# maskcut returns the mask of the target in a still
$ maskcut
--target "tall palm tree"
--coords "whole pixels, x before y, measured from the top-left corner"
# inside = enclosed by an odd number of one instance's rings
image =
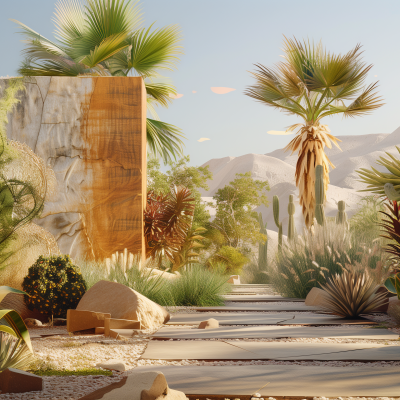
[[[256,80],[256,85],[247,87],[245,94],[267,105],[303,119],[303,123],[294,124],[287,129],[286,133],[297,130],[295,138],[286,146],[285,150],[298,151],[298,158],[295,175],[296,185],[299,189],[299,195],[306,226],[313,225],[315,202],[315,166],[323,165],[324,173],[325,194],[329,181],[329,165],[335,168],[324,152],[324,146],[331,148],[333,143],[340,149],[337,138],[330,134],[327,126],[320,123],[322,118],[333,115],[341,114],[345,117],[354,117],[367,114],[383,105],[376,93],[377,82],[364,87],[366,76],[372,65],[366,65],[361,59],[360,44],[344,55],[336,55],[328,52],[323,48],[321,42],[317,45],[308,41],[299,42],[296,38],[290,39],[284,38],[284,61],[280,62],[272,69],[256,63],[257,71],[252,73]],[[345,101],[350,101],[346,106]]]
[[[132,0],[85,0],[85,4],[79,0],[59,0],[54,15],[55,33],[56,41],[51,41],[20,22],[13,19],[22,29],[26,45],[24,50],[25,60],[19,70],[20,75],[27,76],[139,76],[144,79],[147,92],[147,105],[153,119],[147,118],[147,140],[150,151],[157,156],[162,156],[164,163],[182,153],[183,135],[177,127],[159,120],[154,106],[160,105],[166,108],[172,100],[171,96],[178,94],[171,83],[160,81],[159,70],[173,70],[178,60],[178,55],[182,54],[182,48],[179,44],[182,38],[179,27],[174,25],[152,30],[152,25],[147,29],[141,27],[142,19],[137,2]]]

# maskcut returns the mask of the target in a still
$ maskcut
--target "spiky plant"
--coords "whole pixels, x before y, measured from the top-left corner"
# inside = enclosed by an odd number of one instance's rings
[[[192,225],[192,221],[194,212],[194,199],[187,188],[173,186],[169,194],[165,195],[155,195],[154,192],[149,192],[147,198],[147,206],[144,212],[146,251],[147,257],[154,257],[160,260],[164,254],[172,263],[176,255],[181,249],[185,242],[188,232]]]
[[[325,192],[329,183],[329,166],[334,167],[324,152],[324,147],[332,148],[332,143],[338,147],[338,139],[330,134],[327,125],[322,125],[321,121],[324,117],[341,114],[345,117],[354,117],[367,114],[383,105],[376,93],[377,82],[363,88],[367,74],[373,65],[366,65],[361,59],[360,44],[344,55],[336,55],[326,51],[320,42],[318,45],[306,41],[302,43],[295,39],[284,38],[284,45],[285,61],[278,63],[274,69],[266,67],[260,64],[256,65],[258,71],[251,73],[256,80],[256,84],[248,88],[245,94],[268,106],[302,118],[304,123],[294,124],[287,129],[286,133],[294,132],[297,128],[296,137],[286,146],[286,150],[298,153],[295,176],[299,192],[300,203],[307,227],[313,224],[315,205],[315,166],[323,165]],[[345,101],[351,101],[346,106]]]
[[[376,162],[378,164],[386,168],[388,172],[381,172],[373,167],[370,169],[362,168],[356,171],[360,177],[360,181],[368,185],[366,189],[360,190],[375,193],[381,196],[386,196],[385,188],[385,184],[390,183],[393,185],[393,189],[400,190],[400,160],[395,156],[387,152],[386,153],[387,157],[380,156]],[[397,151],[400,153],[400,147],[396,146]]]
[[[385,303],[386,299],[386,293],[376,293],[379,287],[373,278],[369,275],[367,271],[353,271],[345,269],[340,275],[336,274],[328,279],[326,284],[320,284],[325,293],[324,303],[320,307],[333,314],[345,318],[357,318],[362,314],[368,314],[374,311]]]
[[[152,30],[141,27],[142,20],[141,13],[136,1],[130,0],[58,0],[54,17],[56,41],[49,40],[17,20],[11,20],[19,25],[24,36],[25,48],[23,52],[25,60],[18,72],[24,76],[139,76],[144,79],[147,93],[147,105],[153,119],[147,118],[147,142],[152,153],[163,158],[164,162],[170,161],[182,152],[183,136],[179,128],[159,120],[154,106],[168,107],[177,92],[174,86],[162,81],[159,71],[174,70],[178,61],[178,56],[183,53],[180,44],[182,37],[178,26],[174,25]]]

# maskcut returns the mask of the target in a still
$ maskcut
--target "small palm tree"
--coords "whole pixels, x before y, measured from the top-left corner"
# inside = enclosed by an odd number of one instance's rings
[[[320,123],[323,118],[332,115],[341,114],[345,117],[354,117],[367,114],[383,105],[376,93],[377,82],[363,88],[367,74],[373,65],[366,65],[361,59],[360,44],[344,55],[336,55],[328,52],[323,48],[321,43],[315,45],[305,41],[301,43],[295,39],[289,39],[285,37],[284,44],[285,61],[281,62],[273,70],[257,63],[258,70],[252,73],[256,80],[256,84],[248,88],[245,94],[269,106],[276,108],[289,114],[301,117],[304,122],[290,126],[286,132],[291,132],[297,129],[296,137],[286,146],[285,150],[298,151],[298,159],[295,172],[296,184],[299,189],[300,203],[307,227],[313,224],[315,205],[315,167],[322,164],[324,171],[325,194],[329,181],[329,165],[335,168],[324,152],[324,146],[331,148],[333,143],[339,148],[338,143],[339,139],[330,134],[327,126]],[[345,101],[351,101],[346,106]]]
[[[129,0],[85,0],[84,4],[79,0],[58,0],[54,20],[56,41],[51,41],[20,22],[13,19],[22,29],[26,45],[24,52],[26,58],[19,70],[20,74],[26,76],[139,76],[144,79],[147,92],[147,106],[154,119],[147,119],[147,141],[151,152],[157,156],[162,156],[164,163],[182,153],[183,135],[177,127],[160,121],[155,110],[156,105],[167,107],[177,93],[173,85],[160,81],[159,70],[173,70],[178,60],[178,55],[182,53],[180,44],[181,34],[178,25],[171,25],[151,31],[151,26],[147,29],[141,27],[141,14],[136,2]]]

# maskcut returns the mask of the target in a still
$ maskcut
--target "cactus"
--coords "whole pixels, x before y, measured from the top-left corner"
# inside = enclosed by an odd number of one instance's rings
[[[279,199],[277,195],[273,196],[273,209],[274,221],[276,225],[278,228],[278,250],[281,251],[282,251],[282,224],[283,223],[279,222]]]
[[[396,201],[396,202],[400,201],[400,194],[399,194],[391,183],[386,183],[384,186],[385,193],[389,200]]]
[[[289,196],[288,212],[289,216],[288,227],[288,240],[290,241],[294,240],[295,236],[295,232],[294,215],[295,213],[294,196],[292,195]]]
[[[339,201],[338,204],[338,213],[336,217],[336,223],[339,224],[343,224],[347,226],[347,228],[349,224],[347,220],[347,215],[345,211],[345,205],[346,207],[345,201]]]
[[[266,271],[267,269],[267,258],[268,240],[264,243],[259,243],[259,250],[258,265],[260,270]],[[260,211],[258,218],[260,226],[260,233],[261,233],[267,236],[267,224],[264,225],[262,215]]]
[[[322,165],[317,165],[315,171],[316,175],[315,184],[315,195],[316,199],[315,216],[319,225],[324,225],[325,223],[324,202],[325,198],[325,194],[323,174],[323,169]]]

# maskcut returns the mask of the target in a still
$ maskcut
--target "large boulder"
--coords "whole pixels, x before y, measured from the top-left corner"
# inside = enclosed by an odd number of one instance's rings
[[[305,300],[305,305],[308,306],[324,306],[325,301],[326,297],[325,292],[321,289],[315,287],[311,289],[311,290],[308,294]]]
[[[111,318],[118,319],[135,320],[141,322],[142,329],[154,329],[169,321],[170,315],[166,309],[155,303],[139,293],[128,287],[119,283],[107,281],[99,281],[84,294],[77,307],[77,310],[86,311],[91,311],[111,314]]]
[[[387,314],[393,318],[397,323],[400,323],[400,300],[396,297],[390,297],[387,311]]]

